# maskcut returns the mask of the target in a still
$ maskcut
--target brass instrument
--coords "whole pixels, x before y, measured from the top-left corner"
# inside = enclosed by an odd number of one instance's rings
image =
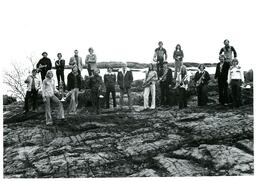
[[[204,72],[197,82],[196,83],[196,87],[200,86],[203,82],[203,79],[206,79],[204,78],[205,72],[204,70]]]
[[[142,88],[144,88],[150,85],[151,84],[151,80],[155,77],[155,74],[152,76],[142,84]]]

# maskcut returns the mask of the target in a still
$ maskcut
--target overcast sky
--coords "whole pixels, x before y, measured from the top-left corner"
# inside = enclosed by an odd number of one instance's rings
[[[63,53],[63,56],[67,61],[73,54],[74,49],[78,49],[84,61],[88,48],[92,46],[95,50],[99,61],[123,61],[150,62],[152,61],[153,54],[159,40],[163,41],[165,47],[169,56],[168,61],[173,62],[172,55],[176,44],[180,43],[185,54],[184,61],[205,62],[217,62],[220,48],[223,47],[223,40],[227,38],[237,51],[239,60],[245,68],[250,68],[254,62],[255,43],[256,39],[255,17],[256,17],[254,0],[147,0],[53,0],[9,0],[5,2],[1,1],[1,19],[3,19],[1,29],[1,43],[3,46],[5,62],[3,68],[6,69],[12,61],[20,62],[24,65],[28,64],[27,56],[33,56],[36,61],[40,58],[43,51],[47,51],[52,61],[56,58],[56,54],[59,52]]]

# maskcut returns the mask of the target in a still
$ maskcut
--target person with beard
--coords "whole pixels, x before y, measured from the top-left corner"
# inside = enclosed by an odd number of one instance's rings
[[[41,80],[43,81],[45,78],[47,71],[52,69],[52,65],[51,60],[46,56],[48,56],[47,52],[43,52],[42,54],[43,58],[40,59],[36,66],[37,67],[37,71],[41,73]]]

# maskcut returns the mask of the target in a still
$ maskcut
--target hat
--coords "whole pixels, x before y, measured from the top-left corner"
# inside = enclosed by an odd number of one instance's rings
[[[48,55],[48,53],[47,52],[43,52],[42,55],[43,57],[44,54]]]

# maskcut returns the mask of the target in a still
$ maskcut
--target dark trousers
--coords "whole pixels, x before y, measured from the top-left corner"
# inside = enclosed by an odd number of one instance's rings
[[[157,60],[158,64],[157,62],[157,71],[158,79],[162,76],[164,72],[163,69],[163,60],[159,60],[161,61]]]
[[[92,101],[94,112],[95,110],[98,115],[100,112],[100,101],[99,94],[100,96],[99,92],[96,92],[92,91],[91,94],[92,97]]]
[[[37,101],[38,91],[36,90],[30,90],[32,91],[27,91],[26,93],[25,100],[25,104],[24,109],[27,113],[29,110],[29,102],[31,98],[32,103],[32,107],[34,111],[37,107]]]
[[[110,99],[110,92],[112,94],[113,102],[113,107],[116,107],[116,95],[115,88],[114,87],[110,88],[107,87],[106,90],[106,108],[109,108],[110,107],[109,103]]]
[[[45,78],[46,74],[46,72],[48,71],[41,71],[41,77],[42,83]]]
[[[56,73],[58,84],[58,89],[60,86],[60,79],[63,83],[63,89],[65,92],[65,84],[64,75],[64,71],[56,71]]]
[[[166,82],[162,82],[160,83],[161,95],[161,105],[166,106],[170,104],[170,99],[169,90],[169,86]]]
[[[197,87],[198,102],[198,106],[203,106],[207,105],[208,97],[208,90],[207,85],[201,85]]]
[[[88,75],[91,76],[94,74],[94,70],[91,70],[90,68],[86,69],[88,70]]]
[[[232,79],[231,82],[231,90],[232,94],[233,106],[235,107],[239,107],[241,104],[241,80],[239,79]]]
[[[228,103],[228,85],[226,80],[219,80],[218,82],[219,98],[219,103],[222,104]]]
[[[187,107],[187,92],[185,88],[181,88],[181,86],[178,90],[179,91],[178,94],[179,110],[180,109]]]

